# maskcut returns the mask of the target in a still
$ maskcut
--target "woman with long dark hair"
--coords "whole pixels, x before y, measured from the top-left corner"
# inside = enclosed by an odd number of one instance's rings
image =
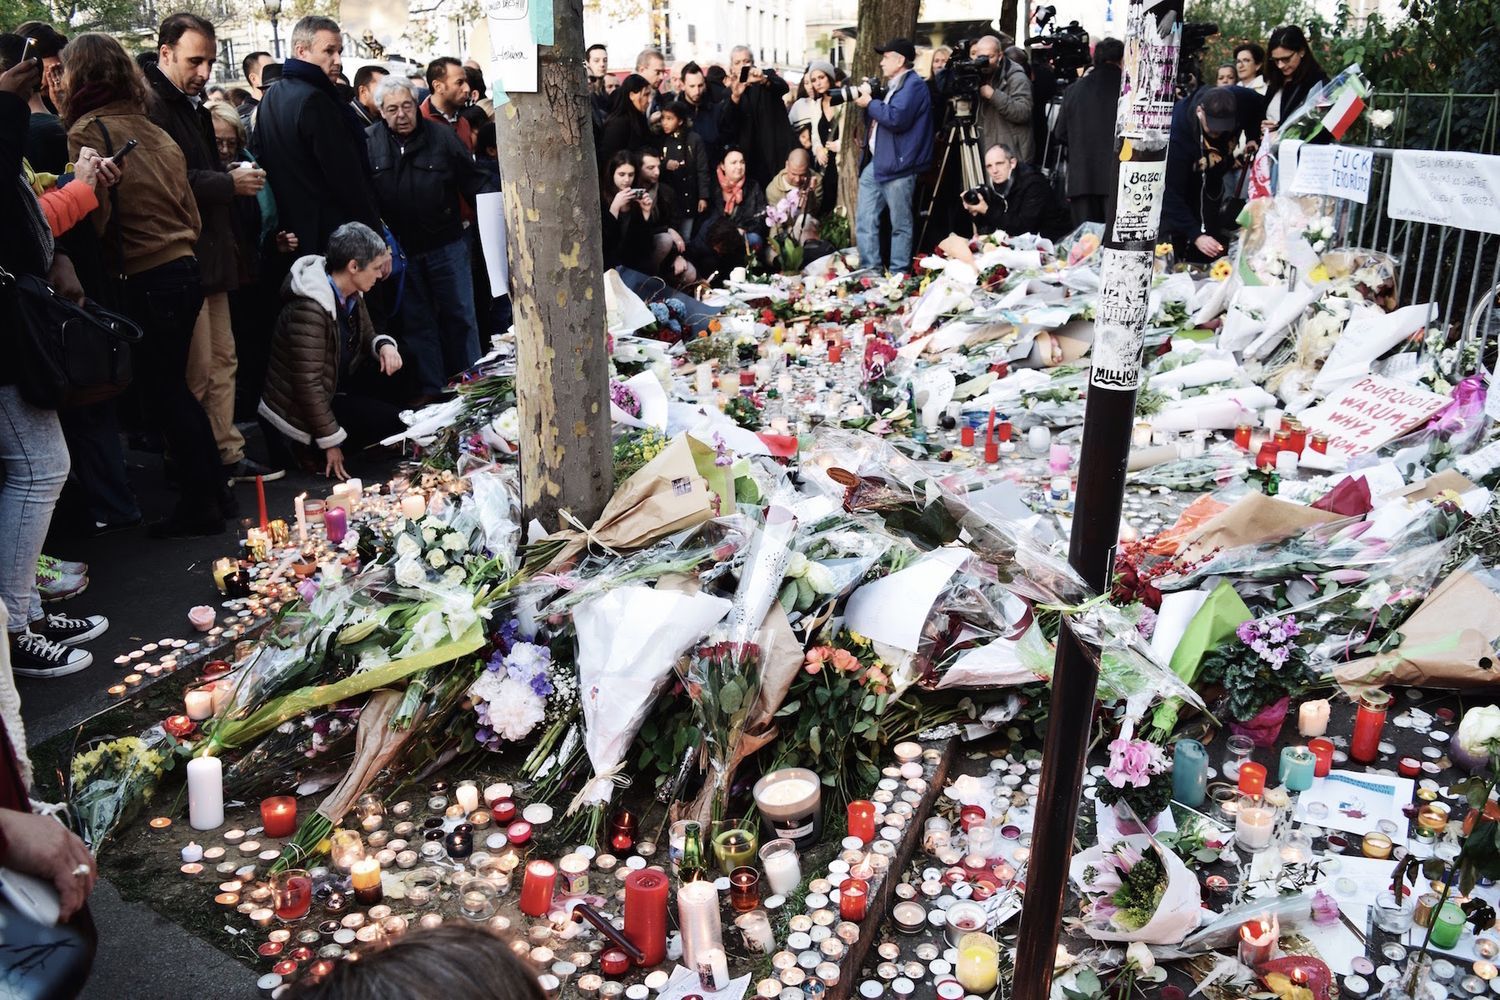
[[[656,145],[646,113],[652,98],[652,87],[644,77],[638,74],[630,74],[610,97],[610,109],[601,127],[596,151],[600,163],[604,164],[620,152],[633,152],[639,149]]]
[[[1268,76],[1265,94],[1267,101],[1266,119],[1262,124],[1262,132],[1271,131],[1302,106],[1315,87],[1327,82],[1329,77],[1310,50],[1307,39],[1301,28],[1295,25],[1286,25],[1277,28],[1271,33],[1267,47],[1271,71]]]
[[[646,273],[652,273],[653,226],[650,220],[653,199],[637,184],[637,169],[630,153],[623,150],[613,153],[600,172],[604,268],[609,269],[622,265]]]
[[[816,212],[821,215],[831,211],[837,202],[838,171],[837,160],[843,105],[833,105],[829,95],[835,83],[836,71],[830,62],[815,60],[810,63],[799,87],[800,98],[792,107],[790,114],[793,125],[810,125],[811,151],[822,179],[820,200]]]
[[[63,52],[64,119],[73,156],[85,145],[111,156],[132,139],[138,141],[113,198],[103,200],[91,216],[109,272],[120,279],[119,305],[146,333],[136,350],[134,369],[143,399],[176,464],[182,491],[174,513],[150,527],[153,538],[220,534],[224,517],[235,513],[214,436],[202,406],[188,388],[186,375],[189,347],[204,295],[194,248],[200,234],[200,216],[189,186],[185,156],[173,139],[147,118],[148,85],[135,63],[115,39],[102,33],[86,33],[72,40]]]

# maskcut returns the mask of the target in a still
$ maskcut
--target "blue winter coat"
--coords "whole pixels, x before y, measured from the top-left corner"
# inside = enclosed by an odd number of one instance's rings
[[[920,173],[929,165],[933,151],[934,133],[930,95],[924,81],[914,72],[909,70],[897,79],[883,99],[873,100],[867,107],[867,136],[869,123],[878,123],[874,159],[875,179],[881,183]],[[861,169],[870,158],[867,141],[861,163]]]

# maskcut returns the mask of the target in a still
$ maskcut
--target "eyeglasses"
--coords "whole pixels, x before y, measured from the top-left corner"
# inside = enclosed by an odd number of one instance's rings
[[[1293,55],[1285,57],[1271,57],[1271,62],[1275,65],[1279,66],[1294,63],[1301,59],[1301,53],[1294,53]]]

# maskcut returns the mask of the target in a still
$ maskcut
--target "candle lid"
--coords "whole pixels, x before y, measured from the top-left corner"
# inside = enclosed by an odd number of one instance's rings
[[[1360,707],[1374,711],[1383,711],[1388,708],[1391,697],[1386,691],[1379,689],[1371,689],[1361,694],[1359,701]]]

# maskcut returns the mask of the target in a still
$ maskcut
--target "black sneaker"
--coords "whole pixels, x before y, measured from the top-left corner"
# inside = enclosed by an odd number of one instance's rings
[[[67,676],[85,669],[92,664],[92,654],[87,651],[52,642],[30,631],[10,632],[9,637],[13,674],[36,678],[49,678]]]
[[[109,627],[109,619],[100,615],[77,617],[57,613],[53,613],[32,624],[32,631],[51,642],[61,645],[72,646],[86,642],[103,634]]]
[[[224,467],[226,473],[232,482],[253,483],[258,477],[264,481],[272,481],[282,479],[285,475],[285,470],[272,468],[254,461],[248,458],[243,458],[238,462]]]
[[[162,539],[205,536],[221,534],[225,528],[222,517],[208,516],[189,517],[181,515],[174,515],[152,523],[148,529],[148,536],[154,539]]]

